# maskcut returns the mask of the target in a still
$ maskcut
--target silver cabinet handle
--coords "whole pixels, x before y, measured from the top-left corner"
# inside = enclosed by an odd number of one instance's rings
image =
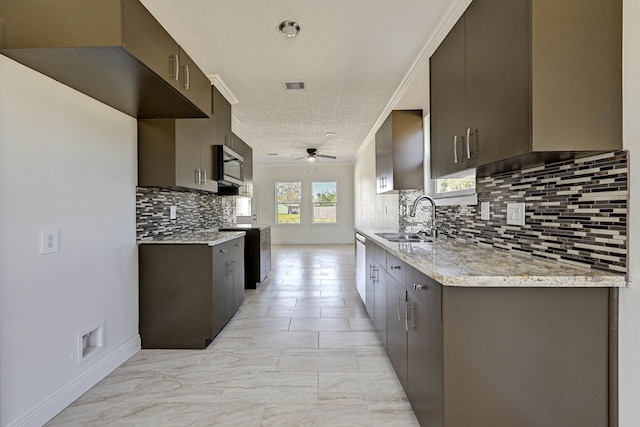
[[[203,171],[203,180],[202,184],[205,185],[207,184],[207,173],[206,169],[204,170]]]
[[[243,245],[240,243],[236,243],[236,247],[237,246],[239,247]]]
[[[371,281],[374,277],[373,273],[374,265],[370,264],[369,267],[369,278]]]
[[[471,128],[469,127],[466,132],[466,157],[467,159],[471,159],[470,144],[470,142]]]
[[[189,90],[190,84],[190,74],[189,65],[187,64],[183,66],[182,67],[182,85],[185,90]]]
[[[414,286],[414,290],[426,290],[428,289],[427,285],[423,284],[415,284],[414,282],[413,288]]]
[[[413,328],[416,326],[413,317],[414,319],[413,311],[412,312],[412,324],[409,324],[409,310],[416,310],[415,309],[415,307],[411,306],[407,303],[406,307],[405,318],[405,331],[408,332],[410,327]]]
[[[453,139],[454,155],[454,163],[458,164],[457,146],[458,135],[456,134],[455,134]]]
[[[199,169],[195,169],[194,172],[194,180],[196,184],[201,184],[201,170]]]
[[[400,270],[401,268],[401,266],[399,265],[392,265],[391,268],[391,270]]]
[[[169,77],[174,80],[178,80],[179,76],[178,77],[179,71],[179,55],[177,54],[171,54],[170,57],[170,70]]]
[[[229,251],[226,249],[221,249],[220,252],[222,253],[226,253]]]
[[[373,269],[374,276],[372,278],[373,283],[375,284],[379,282],[379,278],[377,272],[378,274],[378,268],[374,266]]]
[[[399,323],[401,321],[400,308],[400,304],[401,296],[398,296],[397,303],[397,317]]]

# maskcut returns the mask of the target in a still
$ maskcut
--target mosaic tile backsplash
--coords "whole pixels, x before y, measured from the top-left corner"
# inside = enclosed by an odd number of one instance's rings
[[[437,227],[441,235],[468,239],[477,243],[503,249],[525,252],[538,256],[612,272],[627,273],[627,230],[628,164],[626,150],[555,163],[514,172],[510,172],[477,179],[478,206],[438,206],[437,211]],[[423,201],[415,218],[408,217],[409,209],[421,192],[400,192],[400,227],[410,232],[423,230],[430,220],[430,204]],[[525,226],[506,225],[506,205],[513,202],[524,202],[526,206]],[[480,220],[479,204],[486,201],[490,202],[490,221]]]
[[[176,233],[186,232],[217,227],[235,222],[235,197],[224,197],[202,192],[184,192],[152,187],[136,187],[136,219],[137,225],[136,229],[137,239],[151,238],[158,235],[170,235]],[[170,220],[170,206],[177,206],[177,219]]]

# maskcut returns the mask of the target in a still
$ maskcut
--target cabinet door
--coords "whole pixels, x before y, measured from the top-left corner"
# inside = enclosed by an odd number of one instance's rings
[[[214,149],[216,134],[216,120],[212,119],[203,119],[200,128],[200,157],[199,166],[203,175],[203,179],[200,188],[207,191],[216,192],[218,191],[218,184],[216,179],[214,176],[214,167],[213,163],[214,155],[213,151]]]
[[[386,349],[387,344],[386,307],[386,273],[383,266],[376,262],[374,269],[374,280],[373,278],[374,286],[374,319],[373,317],[374,328],[378,334],[380,341]]]
[[[368,315],[373,324],[374,323],[375,315],[375,311],[374,307],[375,303],[375,292],[374,288],[375,284],[374,280],[376,272],[375,270],[376,266],[374,258],[374,253],[375,245],[371,240],[367,240],[365,256],[367,269],[366,274],[366,299],[365,304]]]
[[[441,285],[408,265],[405,272],[406,276],[405,284],[407,291],[408,335],[407,339],[408,353],[408,389],[407,394],[415,414],[421,425],[432,426],[443,426],[442,347],[441,301],[442,297],[442,289]]]
[[[214,246],[213,254],[214,264],[214,280],[213,311],[213,318],[214,328],[216,335],[226,324],[230,317],[230,306],[229,301],[231,297],[230,285],[231,266],[229,250],[227,244],[222,244]]]
[[[156,74],[176,89],[179,89],[179,71],[178,67],[180,51],[179,45],[153,17],[147,9],[138,0],[123,0],[123,46]]]
[[[200,143],[202,122],[198,119],[188,119],[184,120],[175,120],[176,154],[176,186],[199,189],[201,188],[200,181],[202,176],[202,172],[200,168]]]
[[[465,13],[466,71],[466,129],[470,129],[469,151],[465,145],[463,152],[466,158],[470,152],[470,159],[465,159],[469,167],[493,162],[526,153],[530,150],[530,83],[531,79],[530,0],[474,0]]]
[[[464,169],[463,151],[464,147],[465,119],[465,19],[463,15],[432,56],[430,60],[430,91],[431,171],[432,178],[436,178]]]
[[[407,318],[406,314],[407,304],[406,292],[403,286],[388,273],[386,274],[386,313],[387,335],[387,354],[404,390],[407,391]]]
[[[179,65],[180,63],[179,91],[193,103],[198,108],[209,115],[212,115],[212,110],[211,81],[200,69],[184,50],[180,47]]]
[[[375,138],[376,166],[376,189],[377,193],[382,193],[393,190],[394,186],[393,177],[393,147],[392,143],[393,133],[393,115],[390,114],[377,132]]]
[[[231,314],[231,318],[235,313],[242,304],[244,300],[245,278],[244,248],[245,240],[244,238],[239,238],[234,240],[234,249],[232,257],[233,286],[234,298],[233,312]]]

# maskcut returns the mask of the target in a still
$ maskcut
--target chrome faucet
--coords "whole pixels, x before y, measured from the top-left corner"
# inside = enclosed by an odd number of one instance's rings
[[[436,223],[436,204],[433,198],[427,195],[421,195],[415,200],[413,205],[408,216],[415,217],[417,208],[420,202],[424,200],[428,200],[431,204],[432,209],[431,210],[431,217],[430,236],[435,238],[437,234]]]

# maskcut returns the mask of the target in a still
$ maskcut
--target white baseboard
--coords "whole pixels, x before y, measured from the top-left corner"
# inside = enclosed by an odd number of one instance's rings
[[[57,390],[44,398],[22,415],[9,422],[5,427],[40,427],[50,420],[127,360],[141,349],[140,336],[136,335],[94,365],[89,369],[65,384]]]

